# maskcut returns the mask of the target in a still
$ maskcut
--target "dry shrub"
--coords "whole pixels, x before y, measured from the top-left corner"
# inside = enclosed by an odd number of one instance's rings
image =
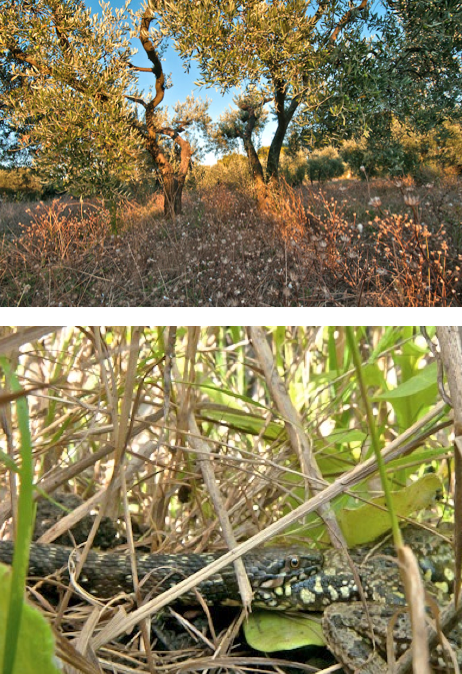
[[[346,219],[343,209],[335,198],[327,199],[322,191],[310,193],[307,203],[303,204],[301,194],[296,192],[286,183],[273,193],[269,202],[275,223],[275,230],[288,255],[297,259],[299,268],[303,268],[305,279],[311,278],[310,288],[299,299],[305,303],[342,305],[393,306],[445,306],[458,305],[457,294],[460,287],[459,273],[462,256],[452,252],[445,228],[441,226],[432,231],[424,225],[411,221],[407,215],[396,214],[377,216],[364,228]]]
[[[300,194],[293,189],[283,178],[277,187],[274,187],[266,192],[266,212],[272,216],[277,224],[277,231],[287,245],[289,245],[294,242],[299,243],[303,240],[306,230],[306,214]]]
[[[3,244],[0,255],[0,305],[137,306],[456,306],[460,305],[459,257],[450,228],[436,226],[436,217],[429,217],[427,197],[420,195],[420,208],[425,207],[426,226],[418,222],[419,213],[415,205],[414,223],[407,214],[394,212],[396,199],[406,209],[400,190],[382,184],[381,199],[391,205],[387,211],[375,198],[373,210],[360,204],[369,200],[356,184],[327,185],[324,189],[294,189],[283,182],[278,189],[268,189],[263,212],[258,210],[254,191],[233,188],[223,183],[184,193],[183,214],[170,223],[162,217],[162,198],[158,193],[144,203],[128,202],[121,211],[118,236],[111,235],[109,214],[102,210],[88,214],[66,213],[58,202],[35,214],[33,223],[24,229],[21,238]],[[458,208],[455,192],[446,206]],[[356,209],[364,225],[357,225]]]
[[[12,303],[9,298],[12,297],[15,304],[24,303],[32,303],[36,305],[66,305],[73,306],[76,302],[81,303],[88,290],[92,277],[98,272],[98,264],[105,238],[110,231],[109,214],[106,210],[92,208],[91,212],[69,213],[68,204],[55,200],[49,205],[40,204],[32,215],[31,223],[21,227],[22,233],[11,245],[3,249],[3,273],[0,279],[3,287],[2,304],[7,305]]]
[[[428,228],[410,220],[408,215],[390,214],[381,217],[377,216],[361,231],[345,220],[335,201],[324,205],[329,216],[323,220],[325,237],[321,241],[327,241],[326,252],[331,270],[335,270],[337,278],[341,278],[354,287],[360,287],[361,292],[372,292],[380,306],[448,306],[454,302],[459,282],[460,255],[449,255],[449,247],[443,226],[431,232]]]
[[[459,285],[461,255],[450,255],[444,227],[432,232],[424,225],[411,221],[408,216],[394,214],[382,219],[377,218],[374,222],[378,229],[375,250],[377,264],[384,268],[392,279],[396,304],[411,306],[450,306],[456,296]]]
[[[94,210],[90,213],[83,211],[81,215],[73,214],[69,215],[67,205],[55,199],[50,205],[46,206],[33,216],[32,223],[23,227],[23,232],[18,241],[18,248],[27,258],[29,262],[59,262],[73,263],[80,256],[100,245],[109,231],[109,213],[103,209]]]

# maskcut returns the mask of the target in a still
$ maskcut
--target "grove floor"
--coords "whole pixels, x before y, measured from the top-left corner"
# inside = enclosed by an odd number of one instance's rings
[[[108,212],[97,201],[83,202],[69,198],[45,203],[4,202],[0,207],[0,306],[460,306],[462,302],[462,284],[459,278],[462,248],[462,181],[453,176],[437,184],[417,186],[409,179],[400,181],[376,180],[369,183],[345,179],[321,185],[305,185],[295,190],[287,186],[269,196],[264,212],[258,211],[252,193],[223,184],[184,193],[183,212],[173,223],[165,220],[162,214],[162,196],[156,193],[142,203],[126,202],[119,212],[116,235]]]

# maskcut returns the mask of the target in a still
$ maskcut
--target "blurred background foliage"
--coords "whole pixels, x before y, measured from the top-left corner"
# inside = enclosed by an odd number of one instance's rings
[[[210,447],[213,470],[237,540],[248,538],[313,495],[300,466],[303,459],[289,441],[284,421],[271,394],[245,327],[201,327],[196,351],[191,353],[191,334],[187,327],[105,327],[95,328],[62,328],[31,340],[28,329],[3,327],[0,345],[12,363],[23,387],[45,386],[29,395],[36,496],[42,491],[50,493],[57,489],[76,493],[90,505],[100,502],[105,489],[125,470],[129,510],[154,548],[203,549],[223,546],[219,525],[184,422],[185,406],[192,408],[202,437]],[[343,327],[296,327],[265,327],[275,366],[299,415],[324,484],[332,483],[372,454],[364,408]],[[382,447],[391,442],[435,407],[440,398],[436,363],[418,327],[357,327],[354,334],[362,357],[362,366]],[[419,501],[434,517],[452,518],[452,479],[449,414],[444,409],[420,430],[410,448],[387,466],[394,492],[412,495],[411,511]],[[7,465],[19,461],[14,408],[7,410],[2,438],[1,522],[4,526],[12,510]],[[341,527],[349,529],[344,515],[381,496],[380,482],[374,477],[355,483],[332,503],[334,512],[341,513]],[[291,535],[303,540],[324,537],[324,529],[315,513],[291,528]],[[122,486],[118,481],[105,511],[115,519],[123,513]],[[368,509],[363,516],[378,521],[376,508]],[[418,495],[407,489],[416,482]],[[430,472],[432,479],[418,482]],[[400,514],[409,516],[409,505]]]

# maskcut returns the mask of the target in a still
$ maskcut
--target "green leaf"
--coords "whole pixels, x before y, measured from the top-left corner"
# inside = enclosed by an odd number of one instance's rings
[[[22,463],[20,471],[20,488],[18,502],[18,521],[12,571],[12,580],[9,590],[6,594],[5,615],[5,631],[4,642],[8,647],[2,655],[2,668],[3,674],[13,674],[14,667],[17,660],[23,605],[23,599],[28,565],[29,549],[34,519],[33,492],[32,443],[31,437],[27,399],[21,396],[16,402],[18,426],[20,434],[21,444],[20,454]],[[22,391],[20,384],[7,359],[1,355],[0,361],[8,383],[11,390],[18,392]]]
[[[353,509],[343,509],[337,513],[337,518],[348,545],[355,546],[369,543],[388,531],[391,525],[390,517],[387,510],[377,508],[377,506],[384,507],[385,500],[382,496],[374,499],[369,503]],[[397,516],[406,517],[432,504],[436,494],[443,487],[440,478],[434,474],[427,474],[419,480],[400,490],[392,492],[392,499]]]
[[[334,431],[326,437],[325,442],[326,445],[334,444],[338,446],[350,443],[363,443],[367,436],[366,432],[356,429],[340,429]]]
[[[54,654],[54,639],[51,628],[37,609],[24,602],[22,613],[18,644],[13,674],[58,674],[62,671],[57,667],[57,660]],[[8,608],[8,598],[10,593],[12,573],[10,568],[0,564],[0,659],[3,663],[5,647],[6,624]]]
[[[256,610],[250,614],[244,624],[244,632],[247,642],[252,648],[269,653],[276,651],[289,650],[311,645],[324,646],[325,642],[322,632],[320,621],[314,614],[292,614],[274,611]]]
[[[412,377],[395,388],[382,394],[375,395],[373,400],[391,400],[399,398],[406,398],[421,392],[433,386],[436,386],[437,376],[437,366],[436,362],[432,362]]]

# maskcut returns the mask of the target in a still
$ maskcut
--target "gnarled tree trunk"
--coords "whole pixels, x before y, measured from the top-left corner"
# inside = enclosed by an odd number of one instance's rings
[[[156,78],[156,97],[146,105],[145,117],[147,133],[146,141],[147,147],[157,166],[162,178],[164,197],[164,214],[167,219],[172,219],[182,211],[182,194],[187,173],[191,162],[192,150],[189,142],[179,135],[186,127],[180,123],[177,128],[158,128],[157,121],[155,117],[155,110],[163,100],[165,87],[165,80],[160,60],[156,50],[149,37],[149,26],[152,19],[152,14],[148,6],[145,11],[142,21],[140,33],[140,39],[147,55],[153,64],[153,72]],[[159,134],[168,136],[180,149],[180,163],[178,167],[173,166],[156,139]]]
[[[174,217],[182,212],[182,195],[184,184],[184,178],[183,180],[173,173],[168,174],[163,176],[164,209],[164,214],[167,219],[174,219]]]
[[[154,106],[148,105],[146,111],[147,141],[147,147],[157,166],[161,176],[164,196],[164,214],[167,219],[174,219],[182,210],[182,194],[187,173],[191,164],[192,149],[189,142],[180,136],[183,126],[176,129],[167,128],[157,129],[154,113]],[[180,148],[180,161],[179,166],[172,165],[157,141],[157,133],[169,136]]]

